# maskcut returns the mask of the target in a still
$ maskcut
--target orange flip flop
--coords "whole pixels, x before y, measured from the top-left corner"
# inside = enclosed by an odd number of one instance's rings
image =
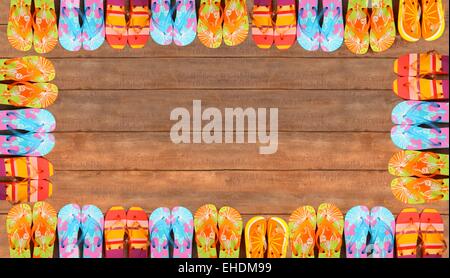
[[[125,237],[127,220],[126,217],[126,212],[124,208],[119,206],[109,208],[105,216],[104,230],[105,244],[105,258],[125,258],[125,253],[124,251],[125,247]]]
[[[396,220],[396,239],[395,237],[397,257],[400,258],[416,258],[417,254],[417,246],[418,242],[419,232],[420,219],[419,214],[415,208],[406,208],[401,211]]]
[[[341,250],[342,243],[342,239],[344,224],[344,218],[342,212],[336,206],[332,204],[324,203],[319,206],[317,213],[317,222],[316,243],[319,250],[319,258],[339,258]]]
[[[441,258],[444,252],[448,248],[444,237],[444,225],[443,220],[441,216],[437,210],[433,209],[424,209],[420,216],[420,237],[422,240],[422,258]]]

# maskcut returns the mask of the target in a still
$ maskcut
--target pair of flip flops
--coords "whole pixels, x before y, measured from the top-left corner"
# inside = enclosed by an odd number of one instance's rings
[[[247,14],[246,0],[225,0],[225,5],[223,9],[220,0],[201,0],[200,2],[197,31],[200,42],[208,48],[219,48],[223,41],[227,46],[235,46],[241,44],[247,38],[249,27],[249,22]]]
[[[6,227],[8,235],[9,245],[10,258],[30,258],[32,253],[32,258],[53,258],[54,244],[56,237],[56,232],[57,218],[55,209],[52,206],[45,202],[36,202],[33,207],[33,209],[27,204],[14,205],[8,213],[6,220]],[[31,247],[31,243],[33,243],[33,248]]]
[[[60,13],[58,30],[60,43],[63,48],[70,51],[79,51],[83,46],[83,49],[92,51],[98,49],[103,44],[105,37],[104,8],[104,0],[84,0],[84,11],[81,10],[81,0],[61,0],[60,5]],[[80,18],[82,18],[82,24],[80,24]]]
[[[348,211],[345,217],[344,233],[346,245],[346,254],[347,258],[394,258],[395,224],[395,219],[391,212],[384,207],[375,207],[370,210],[365,206],[355,206]]]
[[[198,209],[194,215],[195,239],[197,247],[198,258],[217,258],[217,246],[220,245],[219,258],[238,258],[239,256],[242,231],[243,227],[243,223],[241,215],[236,209],[227,206],[223,207],[218,211],[214,205],[210,204],[206,204]]]
[[[58,41],[57,18],[55,11],[55,5],[53,0],[10,0],[10,11],[8,20],[7,33],[8,40],[15,49],[22,51],[28,51],[34,46],[35,51],[38,53],[47,53],[54,49]],[[34,13],[31,12],[32,1],[34,4]]]
[[[346,18],[346,23],[344,37],[345,44],[350,51],[356,54],[364,54],[368,52],[369,46],[375,52],[380,52],[385,51],[391,47],[394,43],[396,34],[395,23],[392,0],[372,0],[372,12],[369,14],[369,0],[349,0]]]
[[[342,8],[342,0],[322,0],[322,11],[319,13],[318,4],[318,0],[300,0],[298,6],[297,40],[300,45],[306,50],[311,51],[315,51],[320,48],[326,52],[331,52],[336,50],[342,46],[344,34],[344,28]],[[323,16],[323,24],[319,24]]]
[[[150,35],[155,42],[160,45],[169,45],[173,42],[179,46],[185,46],[191,44],[195,39],[197,32],[196,4],[194,0],[181,0],[176,2],[175,6],[170,6],[170,1],[160,0],[152,0],[151,3],[152,14],[150,24]],[[176,11],[176,17],[173,19],[174,14]]]
[[[416,42],[422,37],[428,41],[432,41],[441,37],[445,30],[445,15],[442,0],[435,0],[431,1],[427,0],[403,0],[399,2],[398,21],[398,29],[401,36],[404,40],[411,42]]]
[[[420,256],[424,258],[441,258],[447,247],[447,246],[444,236],[444,222],[439,212],[434,209],[425,208],[420,214],[415,208],[406,208],[401,211],[396,220],[396,242],[397,258],[416,258],[418,249],[420,250]]]
[[[92,205],[86,205],[81,208],[76,204],[67,204],[58,212],[58,219],[57,228],[58,232],[59,252],[60,258],[80,258],[80,247],[82,250],[82,258],[102,258],[103,242],[103,233],[104,221],[103,214],[100,209]]]
[[[273,18],[274,14],[272,4],[272,0],[255,0],[254,2],[252,20],[252,37],[254,41],[259,48],[266,49],[270,48],[274,44],[278,49],[283,50],[289,49],[295,42],[297,33],[296,6],[296,0],[277,0],[276,18],[274,22]]]
[[[192,213],[187,209],[183,207],[175,207],[171,210],[168,208],[158,208],[152,212],[149,218],[150,253],[152,258],[170,258],[170,245],[173,245],[172,258],[192,258],[192,244],[194,229],[194,223]]]
[[[276,217],[270,217],[267,219],[262,216],[255,216],[246,223],[245,230],[245,236],[246,258],[286,258],[289,241],[289,226],[282,218]]]
[[[343,216],[340,210],[333,204],[324,203],[318,207],[317,214],[313,207],[309,206],[304,206],[299,208],[292,213],[289,219],[289,226],[292,255],[293,258],[315,258],[315,249],[317,246],[319,258],[339,258],[341,250],[343,226],[344,226]]]
[[[132,48],[143,48],[147,42],[150,36],[150,12],[148,0],[130,0],[130,10],[128,20],[126,17],[126,0],[106,0],[107,7],[106,14],[106,39],[110,46],[115,49],[124,49],[127,44]]]

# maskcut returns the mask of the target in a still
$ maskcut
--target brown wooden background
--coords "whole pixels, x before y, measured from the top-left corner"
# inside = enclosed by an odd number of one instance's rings
[[[343,46],[336,53],[307,52],[297,45],[284,52],[273,49],[266,51],[258,49],[249,37],[241,46],[208,49],[197,41],[189,47],[159,46],[150,40],[145,49],[117,51],[112,49],[105,43],[101,49],[93,52],[68,52],[59,47],[47,55],[55,64],[60,95],[55,105],[49,108],[57,120],[56,147],[48,157],[55,165],[54,194],[48,201],[58,209],[67,203],[94,204],[105,210],[114,205],[140,206],[150,212],[157,207],[183,205],[194,211],[206,202],[218,206],[229,205],[238,209],[246,220],[255,215],[279,215],[287,220],[291,212],[300,206],[309,204],[316,207],[323,202],[333,202],[345,212],[354,205],[385,206],[396,214],[407,206],[394,198],[390,190],[391,177],[387,171],[387,161],[397,149],[390,141],[390,112],[399,100],[390,89],[395,76],[392,70],[393,60],[400,55],[411,52],[435,50],[448,54],[449,35],[447,27],[444,36],[436,42],[407,43],[398,37],[393,47],[384,53],[355,56]],[[168,131],[173,123],[169,119],[170,111],[176,107],[192,107],[192,99],[201,99],[204,107],[279,107],[279,151],[272,155],[259,155],[257,146],[250,144],[176,145],[171,143]],[[12,49],[6,39],[6,29],[9,1],[0,0],[0,57],[34,56],[34,52],[22,53]],[[0,202],[0,257],[9,257],[4,219],[11,204]],[[444,215],[448,243],[448,201],[418,207],[434,207]],[[448,27],[448,7],[446,7],[446,23]]]

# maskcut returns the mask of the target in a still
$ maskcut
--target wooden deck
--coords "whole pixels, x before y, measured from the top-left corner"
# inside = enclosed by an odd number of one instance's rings
[[[144,49],[115,51],[106,44],[98,51],[70,53],[59,47],[48,55],[56,66],[57,76],[55,82],[60,88],[59,100],[49,109],[57,118],[56,147],[48,157],[55,165],[54,194],[48,201],[58,209],[67,203],[94,204],[105,210],[114,205],[140,206],[149,212],[158,207],[182,205],[194,211],[206,202],[218,206],[229,205],[237,209],[248,219],[254,215],[280,215],[287,220],[291,212],[299,206],[308,204],[316,207],[323,202],[333,202],[345,212],[354,205],[385,206],[396,214],[407,206],[395,199],[390,190],[391,175],[387,172],[388,160],[397,149],[391,142],[389,132],[391,127],[390,114],[393,106],[401,100],[390,90],[395,76],[392,70],[393,60],[401,54],[434,50],[449,53],[448,2],[446,12],[446,31],[442,38],[434,42],[407,43],[398,37],[393,47],[384,53],[355,56],[344,47],[334,53],[306,52],[297,45],[284,52],[273,49],[266,51],[258,49],[249,37],[243,45],[231,48],[225,46],[211,51],[198,42],[188,47],[161,47],[150,41]],[[175,145],[170,141],[169,131],[173,123],[169,120],[170,111],[177,107],[192,107],[192,99],[201,99],[204,107],[279,107],[279,148],[275,155],[260,155],[254,144],[195,144]],[[26,55],[12,49],[6,39],[6,28],[9,0],[0,1],[0,57],[13,57]],[[5,221],[10,203],[0,202],[0,257],[9,257]],[[444,214],[447,243],[449,202],[440,202],[416,208],[432,207]]]

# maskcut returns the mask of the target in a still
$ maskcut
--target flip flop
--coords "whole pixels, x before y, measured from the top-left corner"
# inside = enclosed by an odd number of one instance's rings
[[[394,15],[393,10],[392,0],[372,0],[371,26],[370,31],[370,45],[371,49],[375,52],[381,52],[385,51],[390,48],[393,44],[395,40],[396,35],[396,31]]]
[[[316,213],[314,208],[310,206],[303,206],[294,211],[291,215],[289,219],[290,240],[291,244],[292,256],[294,258],[314,258],[315,235],[316,225],[317,220]]]
[[[54,131],[55,127],[55,119],[53,115],[48,111],[43,109],[19,109],[17,110],[4,110],[0,111],[0,130],[20,130],[32,132],[50,132]]]
[[[369,231],[371,228],[371,219],[369,209],[365,206],[355,206],[348,211],[345,216],[344,232],[346,247],[346,258],[367,258],[367,252],[368,246],[367,244]]]
[[[415,77],[434,75],[449,75],[449,59],[448,55],[442,55],[434,51],[431,51],[426,53],[416,53],[406,54],[401,56],[394,61],[394,72],[398,75],[404,77],[408,76]]]
[[[218,240],[218,229],[217,225],[218,219],[218,215],[217,210],[215,206],[211,204],[206,204],[198,209],[194,215],[195,240],[197,244],[197,252],[199,258],[217,258],[217,252],[216,248]]]
[[[264,258],[267,248],[266,234],[267,228],[267,222],[265,218],[261,216],[255,216],[250,219],[247,223],[245,227],[245,235],[246,257],[249,258]]]
[[[425,128],[413,125],[396,125],[391,130],[391,138],[394,144],[398,147],[402,149],[409,150],[422,150],[440,148],[448,148],[449,138],[449,128],[440,128],[434,125],[430,125],[431,128]]]
[[[368,4],[369,0],[349,0],[347,12],[346,17],[346,23],[344,35],[344,41],[348,49],[352,52],[356,54],[364,54],[368,51],[370,42],[370,38],[369,29],[371,25],[370,20],[370,16],[368,10]]]
[[[394,196],[399,200],[404,203],[411,204],[423,204],[436,201],[449,201],[449,178],[443,179],[420,178],[410,177],[400,177],[392,180],[391,185],[391,189]]]
[[[81,16],[80,5],[80,0],[61,0],[60,5],[60,11],[58,29],[59,41],[61,46],[65,49],[69,51],[80,51],[82,44],[82,29],[80,25],[79,18]]]
[[[405,177],[411,176],[424,177],[432,177],[438,175],[449,175],[449,154],[440,154],[431,152],[409,151],[399,151],[393,155],[389,162],[389,168],[388,166],[389,173],[396,176]]]
[[[12,203],[27,202],[34,202],[46,200],[48,198],[52,195],[52,190],[53,186],[51,182],[47,180],[24,180],[26,181],[14,182],[0,182],[0,200],[6,200]]]
[[[277,0],[277,6],[276,17],[274,29],[274,43],[277,48],[281,50],[285,50],[290,48],[294,44],[296,40],[297,29],[296,10],[296,0]]]
[[[125,0],[106,0],[107,6],[106,12],[105,33],[106,39],[110,46],[115,49],[124,49],[127,43],[128,39],[128,35],[127,24],[125,16]]]
[[[104,7],[104,3],[103,0],[84,0],[83,24],[81,28],[82,32],[82,41],[84,50],[92,51],[97,49],[104,43],[105,37]]]
[[[342,237],[344,225],[344,218],[340,210],[336,206],[332,204],[324,203],[319,206],[317,213],[317,223],[316,242],[319,252],[319,258],[339,258],[341,250],[342,242]]]
[[[315,51],[319,49],[320,45],[320,21],[323,14],[318,12],[318,0],[299,0],[298,9],[297,32],[297,41],[300,46],[306,50],[311,51]]]
[[[35,56],[25,56],[25,57],[9,59],[0,59],[0,82],[5,80],[9,81],[26,82],[47,82],[52,81],[55,77],[55,69],[53,63],[49,60],[43,57]]]
[[[443,220],[441,216],[437,210],[433,209],[426,208],[421,212],[420,217],[420,237],[422,240],[422,258],[442,258],[443,253],[447,248],[447,246],[444,235],[444,228],[445,228]]]
[[[395,236],[395,219],[391,212],[384,207],[377,206],[372,208],[370,212],[370,239],[368,249],[369,257],[374,258],[394,258]]]
[[[0,155],[32,156],[44,156],[51,152],[55,144],[55,139],[53,134],[47,133],[23,133],[13,132],[13,135],[0,135]]]
[[[267,258],[287,258],[287,250],[289,243],[289,227],[286,222],[282,219],[278,217],[270,217],[267,222],[267,237],[268,241]]]
[[[222,26],[224,14],[223,13],[220,1],[216,0],[200,0],[200,7],[198,13],[198,19],[199,17],[197,28],[198,38],[202,44],[209,48],[217,48],[221,46],[223,35],[223,31]]]
[[[218,236],[220,244],[220,249],[219,258],[239,258],[241,238],[242,235],[243,223],[241,214],[235,209],[231,207],[225,206],[220,209],[218,215],[218,227],[219,229]]]
[[[429,41],[433,41],[441,37],[445,30],[445,14],[442,0],[429,1],[427,0],[422,0],[422,10],[421,8],[422,14],[422,36],[425,40]]]
[[[150,24],[150,34],[154,42],[160,45],[171,45],[173,38],[173,25],[174,23],[172,18],[174,10],[175,9],[170,7],[170,2],[163,0],[151,0],[152,14]]]
[[[148,231],[149,227],[148,216],[142,208],[138,207],[132,207],[128,209],[126,217],[127,220],[126,227],[128,235],[128,252],[129,258],[148,258],[148,242],[149,238]]]
[[[98,207],[91,205],[86,205],[82,207],[81,214],[81,238],[80,242],[83,243],[83,258],[102,258],[103,242],[104,219],[102,211]]]
[[[32,48],[33,40],[32,22],[31,5],[32,0],[10,0],[10,9],[7,28],[7,34],[8,40],[13,47],[18,50],[23,51],[27,51]]]
[[[404,101],[397,104],[392,111],[392,116],[391,116],[393,124],[402,124],[417,125],[426,124],[431,125],[434,123],[449,123],[449,103],[434,102],[414,101]]]
[[[125,237],[127,220],[126,219],[126,212],[124,208],[119,206],[109,208],[105,216],[104,230],[105,244],[105,258],[125,258]]]
[[[190,44],[194,41],[197,34],[197,26],[196,5],[195,1],[191,0],[179,0],[176,9],[176,17],[173,26],[173,41],[176,45],[181,46],[185,46]]]
[[[406,208],[401,211],[396,220],[396,225],[395,229],[396,235],[395,241],[396,245],[397,258],[417,258],[417,247],[419,234],[420,220],[419,214],[415,208]]]
[[[149,38],[150,28],[150,11],[149,7],[148,0],[130,0],[130,10],[131,8],[128,30],[128,43],[131,48],[143,48],[146,44]],[[152,0],[152,2],[156,0]]]
[[[400,77],[396,80],[394,80],[393,86],[393,90],[395,94],[404,99],[411,100],[443,100],[449,98],[449,80],[433,80],[424,78],[410,77]]]
[[[164,207],[160,207],[153,211],[149,218],[149,222],[148,229],[149,227],[150,247],[150,253],[152,258],[169,258],[169,249],[171,241],[171,229],[172,231],[171,222],[171,213],[170,209]]]
[[[252,13],[252,38],[255,43],[259,48],[263,49],[267,49],[271,47],[274,42],[274,29],[272,17],[273,10],[272,9],[272,0],[254,0],[254,3]]]
[[[53,175],[54,171],[52,163],[45,158],[41,157],[11,157],[9,158],[0,158],[0,177],[22,178],[25,179],[47,179]]]
[[[9,105],[17,107],[44,108],[48,107],[54,103],[58,95],[58,89],[55,85],[48,83],[23,83],[18,83],[10,85],[0,84],[0,105]]]
[[[183,207],[174,207],[171,212],[171,222],[172,230],[174,238],[174,242],[173,258],[192,258],[192,253],[194,226],[194,222],[192,214],[189,210]]]
[[[10,258],[31,258],[30,243],[31,239],[32,213],[30,206],[27,204],[20,204],[12,207],[9,211],[6,220],[6,228],[8,236],[9,244],[9,250]]]
[[[249,27],[249,22],[247,14],[247,9],[246,0],[225,0],[224,16],[223,21],[223,37],[224,43],[228,46],[236,46],[244,42],[248,35]]]
[[[81,211],[80,207],[76,204],[68,204],[61,208],[58,214],[58,222],[57,226],[59,245],[59,254],[60,258],[80,258],[79,238],[78,236],[81,225]]]
[[[421,23],[420,25],[421,9],[418,0],[407,0],[403,1],[399,1],[398,22],[398,29],[401,36],[404,40],[411,42],[415,42],[419,40],[421,36]]]
[[[320,45],[322,50],[326,52],[331,52],[335,51],[341,47],[343,43],[344,39],[344,26],[343,17],[342,0],[322,0],[323,8],[323,22],[322,26],[320,30]]]
[[[33,25],[34,33],[33,40],[34,48],[36,52],[41,54],[50,52],[54,49],[58,42],[58,37],[57,18],[55,10],[55,5],[53,0],[34,0],[35,13],[34,14]]]
[[[33,258],[53,258],[54,245],[56,238],[57,214],[56,210],[49,204],[45,202],[36,202],[33,207],[32,218],[33,225],[31,233],[32,239],[34,243]]]

